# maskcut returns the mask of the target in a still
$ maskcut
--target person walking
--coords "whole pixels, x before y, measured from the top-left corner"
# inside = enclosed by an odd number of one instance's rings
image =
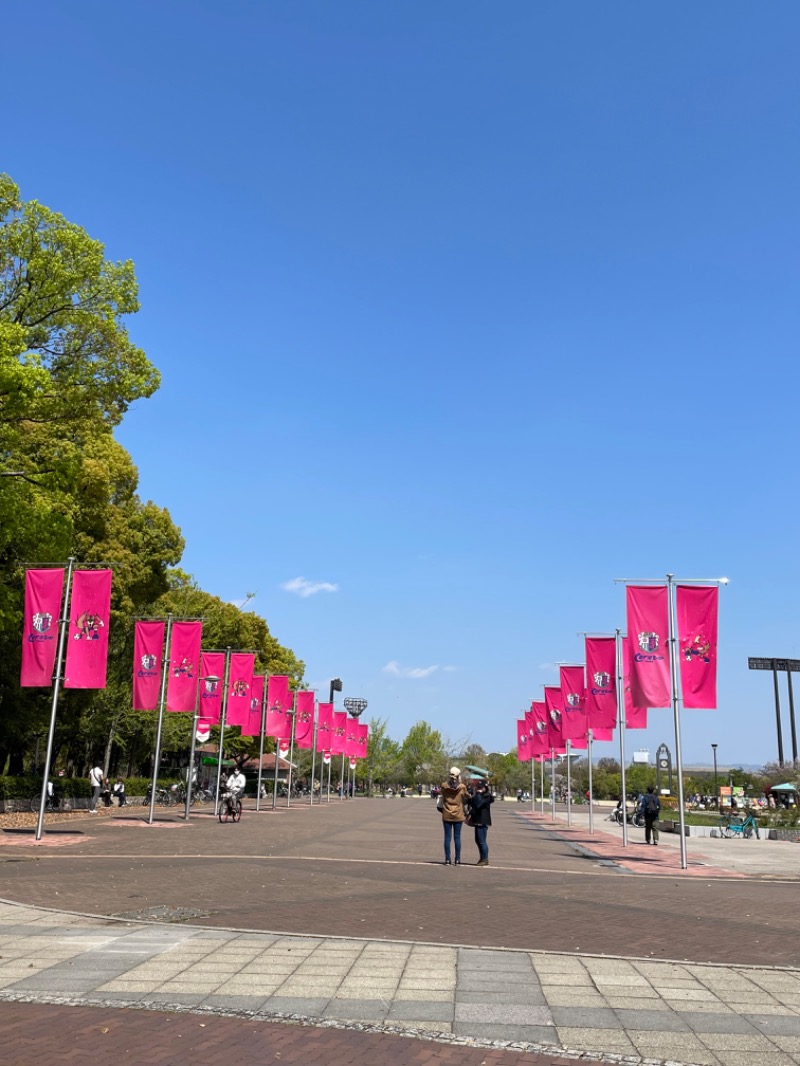
[[[645,840],[646,844],[658,845],[659,830],[655,824],[659,816],[660,810],[660,801],[658,797],[655,793],[655,787],[649,786],[646,793],[642,798],[641,807],[645,822]]]
[[[474,793],[470,799],[468,805],[470,820],[474,828],[475,840],[479,853],[478,866],[489,866],[488,830],[492,823],[491,812],[491,805],[494,799],[487,780],[480,780],[476,785]]]
[[[456,865],[461,865],[461,831],[465,816],[464,806],[468,796],[467,790],[460,778],[460,768],[453,766],[450,770],[450,774],[448,780],[442,784],[440,793],[441,809],[444,833],[444,865],[451,865],[451,838],[454,845],[454,860]]]
[[[96,813],[97,802],[100,796],[105,780],[103,771],[99,766],[95,766],[90,770],[89,777],[89,781],[92,791],[89,809],[89,813]]]

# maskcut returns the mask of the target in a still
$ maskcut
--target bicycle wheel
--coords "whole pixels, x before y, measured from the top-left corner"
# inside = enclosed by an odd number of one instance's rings
[[[225,823],[228,821],[230,813],[227,803],[222,803],[219,809],[218,816],[220,823]]]
[[[638,828],[643,828],[645,824],[644,816],[641,813],[637,812],[633,814],[632,819],[633,825]]]
[[[231,812],[232,818],[234,822],[238,822],[240,820],[242,812],[242,803],[238,799],[235,805]]]
[[[41,794],[37,794],[32,797],[30,804],[30,810],[35,813],[39,812],[41,805]]]

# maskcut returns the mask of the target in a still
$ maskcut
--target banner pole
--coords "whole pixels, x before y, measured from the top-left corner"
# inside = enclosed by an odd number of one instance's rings
[[[345,756],[343,753],[342,757],[342,761],[340,781],[339,792],[340,790],[340,801],[344,800],[344,778],[345,760]]]
[[[620,765],[622,812],[622,838],[623,846],[628,847],[627,799],[625,757],[625,701],[622,640],[620,629],[616,629],[615,634],[616,652],[617,688],[618,720],[619,724]]]
[[[266,711],[268,691],[268,677],[265,673],[264,682],[264,686],[262,694],[262,712],[260,734],[259,757],[259,764],[257,782],[256,813],[260,811],[260,806],[263,776],[263,761],[265,741],[266,723]]]
[[[291,713],[290,745],[289,758],[289,766],[287,780],[287,809],[291,804],[291,799],[293,768],[293,760],[294,740],[296,716],[296,693],[293,695],[292,708],[291,712],[287,708],[287,714]]]
[[[186,821],[190,821],[190,809],[192,800],[197,727],[199,723],[200,695],[200,678],[198,673],[198,683],[196,693],[196,698],[195,707],[192,718],[192,731],[190,749],[189,763],[187,771],[186,796],[184,818]]]
[[[531,766],[531,806],[532,814],[535,813],[535,761],[532,755],[530,760]]]
[[[278,762],[280,755],[280,739],[282,738],[274,737],[275,749],[274,775],[273,784],[273,796],[272,809],[275,810],[277,806],[277,792],[278,770]]]
[[[35,837],[37,841],[42,839],[44,819],[47,800],[47,786],[49,777],[60,688],[61,676],[64,654],[64,648],[69,620],[69,600],[75,561],[75,557],[69,556],[68,561],[66,587],[59,625],[59,637],[50,720],[49,726],[39,810]]]
[[[215,806],[214,815],[217,816],[219,812],[221,775],[224,749],[224,736],[227,713],[227,699],[229,684],[231,660],[231,648],[227,647],[225,655],[225,664],[220,723],[220,731],[218,755],[218,765],[215,790]]]
[[[572,747],[571,740],[567,738],[566,745],[567,771],[567,822],[568,826],[572,826],[572,799],[571,776],[571,757]]]
[[[551,810],[552,820],[556,821],[556,807],[555,784],[555,749],[551,747]]]
[[[672,574],[667,574],[670,662],[676,755],[676,763],[678,790],[678,802],[681,868],[686,871],[688,864],[685,830],[685,818],[680,717],[680,702],[681,694],[679,684],[676,625],[675,624],[675,582]]]
[[[593,734],[590,728],[587,731],[588,763],[588,771],[589,811],[589,830],[590,834],[594,834],[593,805],[593,785],[592,750]]]
[[[545,758],[542,758],[540,762],[540,777],[541,799],[541,815],[544,816],[544,811],[545,801],[544,797],[545,777]]]
[[[159,704],[159,712],[155,747],[154,762],[149,813],[148,818],[148,824],[153,824],[157,787],[157,780],[160,762],[161,744],[164,711],[166,699],[167,682],[170,662],[171,640],[171,634],[173,615],[168,612],[164,654],[162,665],[162,680]]]
[[[332,756],[330,752],[328,753],[329,757],[327,767],[328,772],[327,775],[327,803],[330,804],[331,800],[331,770]],[[324,752],[323,757],[324,759]]]
[[[310,806],[313,807],[314,793],[315,769],[315,763],[317,736],[317,727],[318,703],[315,697],[313,715],[312,744],[312,762],[310,788]]]

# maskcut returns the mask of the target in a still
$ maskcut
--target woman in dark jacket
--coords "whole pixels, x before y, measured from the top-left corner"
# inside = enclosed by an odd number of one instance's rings
[[[491,812],[491,805],[494,800],[487,781],[481,781],[477,783],[475,792],[469,802],[470,819],[475,830],[475,841],[479,851],[479,857],[478,866],[489,866],[489,855],[487,839],[488,829],[492,825]]]

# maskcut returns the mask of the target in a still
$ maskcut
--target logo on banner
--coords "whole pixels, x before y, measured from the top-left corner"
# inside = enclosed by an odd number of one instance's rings
[[[237,679],[232,686],[232,694],[237,697],[246,697],[249,686],[243,679]]]
[[[366,738],[359,735],[358,739],[358,743],[360,747],[365,747],[366,745]]]
[[[289,743],[287,742],[281,741],[279,747],[279,754],[280,758],[286,759],[289,752]]]
[[[593,679],[596,685],[600,689],[605,689],[610,686],[611,676],[608,672],[598,671],[593,674]],[[593,695],[599,694],[593,690]]]
[[[708,663],[711,661],[710,654],[711,648],[711,644],[702,634],[697,636],[684,642],[683,649],[683,654],[685,661],[690,662],[696,660]]]
[[[543,736],[547,731],[547,722],[542,720],[537,720],[534,727],[536,733]]]
[[[100,629],[104,628],[104,623],[96,613],[86,611],[77,616],[75,624],[78,631],[73,635],[73,639],[78,640],[82,639],[91,640],[98,640],[100,636]]]
[[[259,699],[255,696],[251,698],[250,705],[250,711],[255,712],[259,710]]]
[[[334,730],[334,734],[338,737],[341,737],[345,735],[345,728],[341,726],[337,726]]]
[[[549,712],[550,718],[554,725],[560,726],[562,718],[562,714],[559,710],[551,709]]]
[[[581,702],[581,696],[577,693],[569,693],[567,696],[567,702],[571,708],[576,708],[580,707]]]
[[[273,715],[277,715],[279,716],[284,714],[282,703],[277,702],[270,705],[270,710]]]
[[[203,681],[204,690],[201,695],[201,699],[216,698],[219,686],[219,680],[207,678]]]
[[[331,760],[331,753],[329,752],[324,752],[323,755],[323,763],[326,764],[330,764]]]
[[[659,649],[660,638],[658,634],[654,632],[640,632],[637,637],[639,646],[642,650],[642,652],[651,653],[647,654],[636,653],[635,658],[635,662],[654,662],[663,660],[663,656],[654,654]]]
[[[44,634],[51,628],[52,622],[52,614],[45,612],[37,612],[33,614],[32,623],[34,630],[38,633]]]
[[[210,726],[203,724],[198,724],[196,732],[196,740],[200,743],[204,743],[210,739]]]
[[[304,710],[298,713],[297,720],[303,723],[307,723],[311,720],[311,716],[310,712]]]
[[[193,676],[194,665],[192,660],[185,656],[173,669],[173,677],[183,677],[190,680]]]
[[[148,672],[153,672],[157,663],[157,656],[152,654],[146,654],[141,656],[140,662],[142,670]]]
[[[521,734],[519,738],[519,742],[521,746],[527,745],[529,739],[528,734]]]
[[[355,769],[357,764],[357,760],[354,758],[350,758],[349,763],[350,769]]]

